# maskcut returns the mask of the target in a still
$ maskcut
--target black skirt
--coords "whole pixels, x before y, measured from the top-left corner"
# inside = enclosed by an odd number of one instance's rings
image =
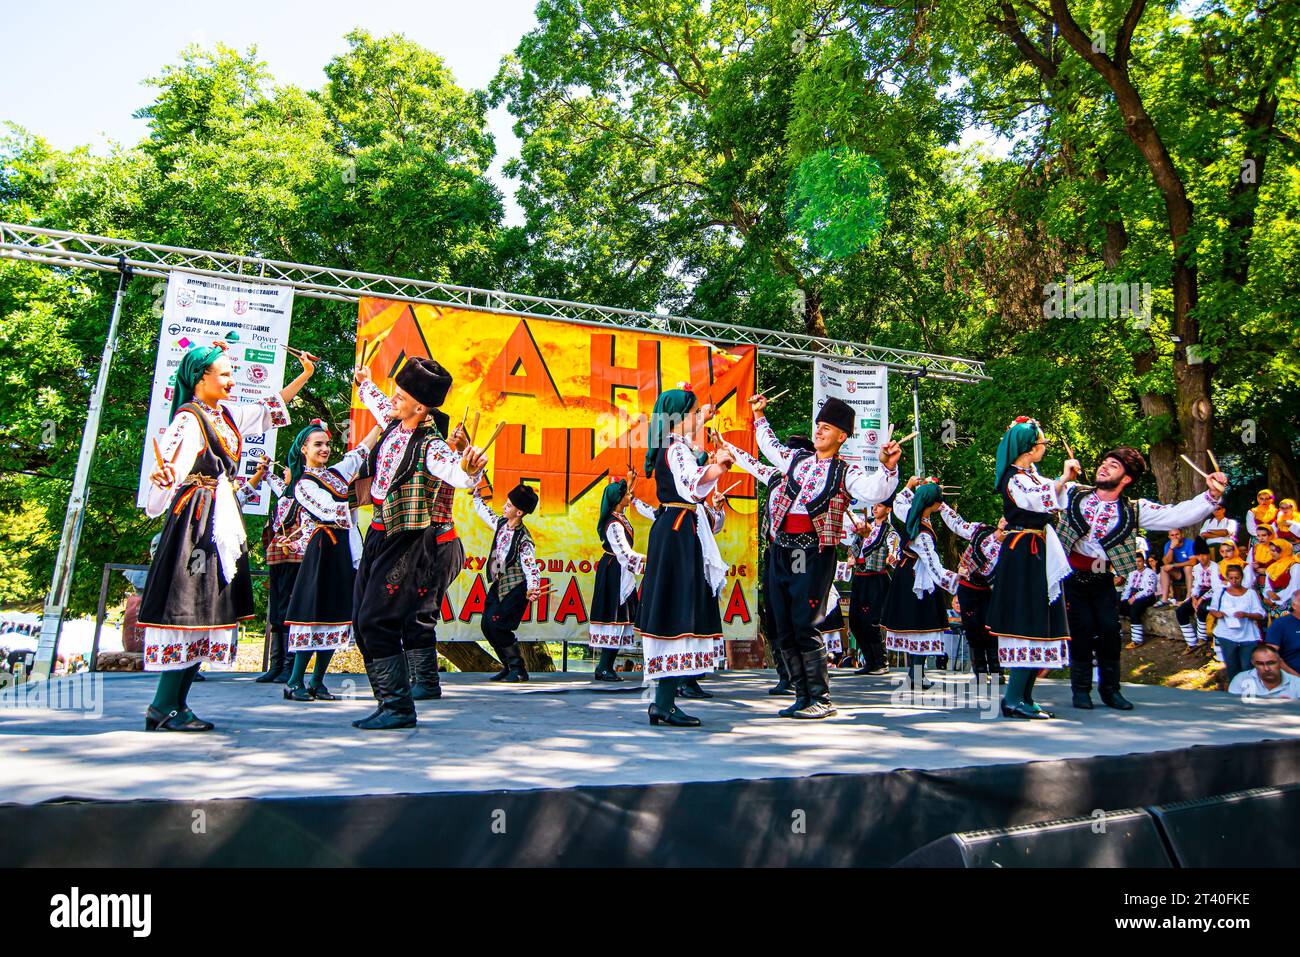
[[[945,597],[948,593],[937,587],[929,593],[919,598],[913,593],[916,559],[905,554],[895,568],[880,617],[881,628],[900,634],[927,633],[946,630],[948,625]]]
[[[1063,593],[1053,602],[1048,602],[1046,543],[1042,535],[1009,533],[999,553],[992,580],[992,586],[985,622],[990,632],[999,636],[1037,640],[1067,639],[1069,635]]]
[[[721,615],[716,597],[709,591],[696,524],[696,513],[693,507],[664,507],[658,514],[650,530],[636,628],[641,634],[664,640],[688,637],[720,639],[722,633]]]
[[[167,509],[158,548],[149,570],[139,611],[138,625],[194,629],[231,626],[254,615],[254,605],[247,544],[241,545],[233,578],[226,583],[212,537],[214,491],[210,489],[183,487],[177,496],[184,496],[179,513],[172,505]]]
[[[338,625],[351,623],[353,616],[353,595],[355,576],[347,529],[317,527],[308,541],[285,616],[286,623],[292,625]]]
[[[597,564],[593,594],[589,612],[589,625],[622,625],[635,623],[639,604],[638,594],[634,588],[626,602],[620,601],[622,568],[613,554],[605,553]]]

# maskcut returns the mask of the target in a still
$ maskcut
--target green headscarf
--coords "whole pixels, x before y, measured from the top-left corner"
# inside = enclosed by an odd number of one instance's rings
[[[603,542],[606,530],[613,517],[615,509],[625,496],[627,492],[627,481],[621,479],[607,485],[602,495],[597,527],[598,538]]]
[[[290,473],[290,479],[286,487],[285,496],[291,496],[297,482],[305,471],[306,461],[302,449],[305,443],[313,433],[320,431],[329,434],[328,429],[321,419],[314,419],[295,436],[286,456],[286,460]]]
[[[696,406],[697,399],[693,392],[683,389],[672,389],[659,394],[650,417],[648,435],[648,444],[645,461],[645,477],[652,477],[655,463],[659,450],[668,446],[671,427]]]
[[[938,483],[926,482],[916,487],[908,514],[905,528],[906,540],[910,542],[915,539],[920,530],[925,510],[936,503],[943,501],[942,487]]]
[[[1018,457],[1031,449],[1041,438],[1043,434],[1041,427],[1036,420],[1021,415],[1010,425],[1000,441],[997,451],[995,471],[995,490],[1001,492],[1009,471]]]
[[[213,345],[209,347],[195,346],[188,350],[177,369],[170,413],[170,419],[174,419],[181,407],[194,398],[194,389],[212,363],[226,352],[222,346]]]

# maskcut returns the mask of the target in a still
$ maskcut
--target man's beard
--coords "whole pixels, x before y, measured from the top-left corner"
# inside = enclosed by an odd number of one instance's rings
[[[1109,491],[1118,489],[1122,480],[1122,477],[1103,481],[1099,476],[1096,482],[1096,489]]]

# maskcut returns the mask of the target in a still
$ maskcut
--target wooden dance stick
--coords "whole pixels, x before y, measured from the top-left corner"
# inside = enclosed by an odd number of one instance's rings
[[[1185,453],[1180,456],[1182,460],[1198,474],[1204,478],[1210,477],[1194,463]]]
[[[161,470],[164,466],[166,464],[161,454],[158,443],[155,437],[152,442],[158,468]]]
[[[470,445],[472,445],[474,435],[477,431],[481,412],[476,409],[475,419],[474,419],[469,433],[467,437]]]
[[[1222,471],[1212,451],[1207,448],[1206,453],[1215,472],[1220,472]]]
[[[780,398],[789,392],[791,390],[788,388],[783,390],[775,395],[770,397],[763,396],[768,403],[774,402],[775,400]]]
[[[897,441],[900,446],[904,443],[909,441],[913,439],[918,435],[918,431],[913,431]]]
[[[506,423],[503,421],[498,423],[495,429],[487,442],[480,451],[485,453],[494,443],[505,426]]]
[[[888,425],[886,433],[881,445],[881,447],[887,446],[891,442],[894,429],[894,425],[891,421]]]

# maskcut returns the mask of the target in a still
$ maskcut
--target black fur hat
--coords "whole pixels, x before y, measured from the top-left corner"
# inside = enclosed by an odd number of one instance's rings
[[[855,414],[852,406],[837,398],[831,397],[824,402],[816,417],[816,423],[824,422],[843,431],[849,436],[854,435],[854,426]]]
[[[395,377],[396,384],[418,402],[432,409],[440,406],[446,398],[453,382],[451,374],[435,360],[421,357],[413,357],[408,359]]]
[[[508,500],[526,515],[530,514],[535,511],[539,501],[537,493],[530,487],[521,483],[508,493]]]

